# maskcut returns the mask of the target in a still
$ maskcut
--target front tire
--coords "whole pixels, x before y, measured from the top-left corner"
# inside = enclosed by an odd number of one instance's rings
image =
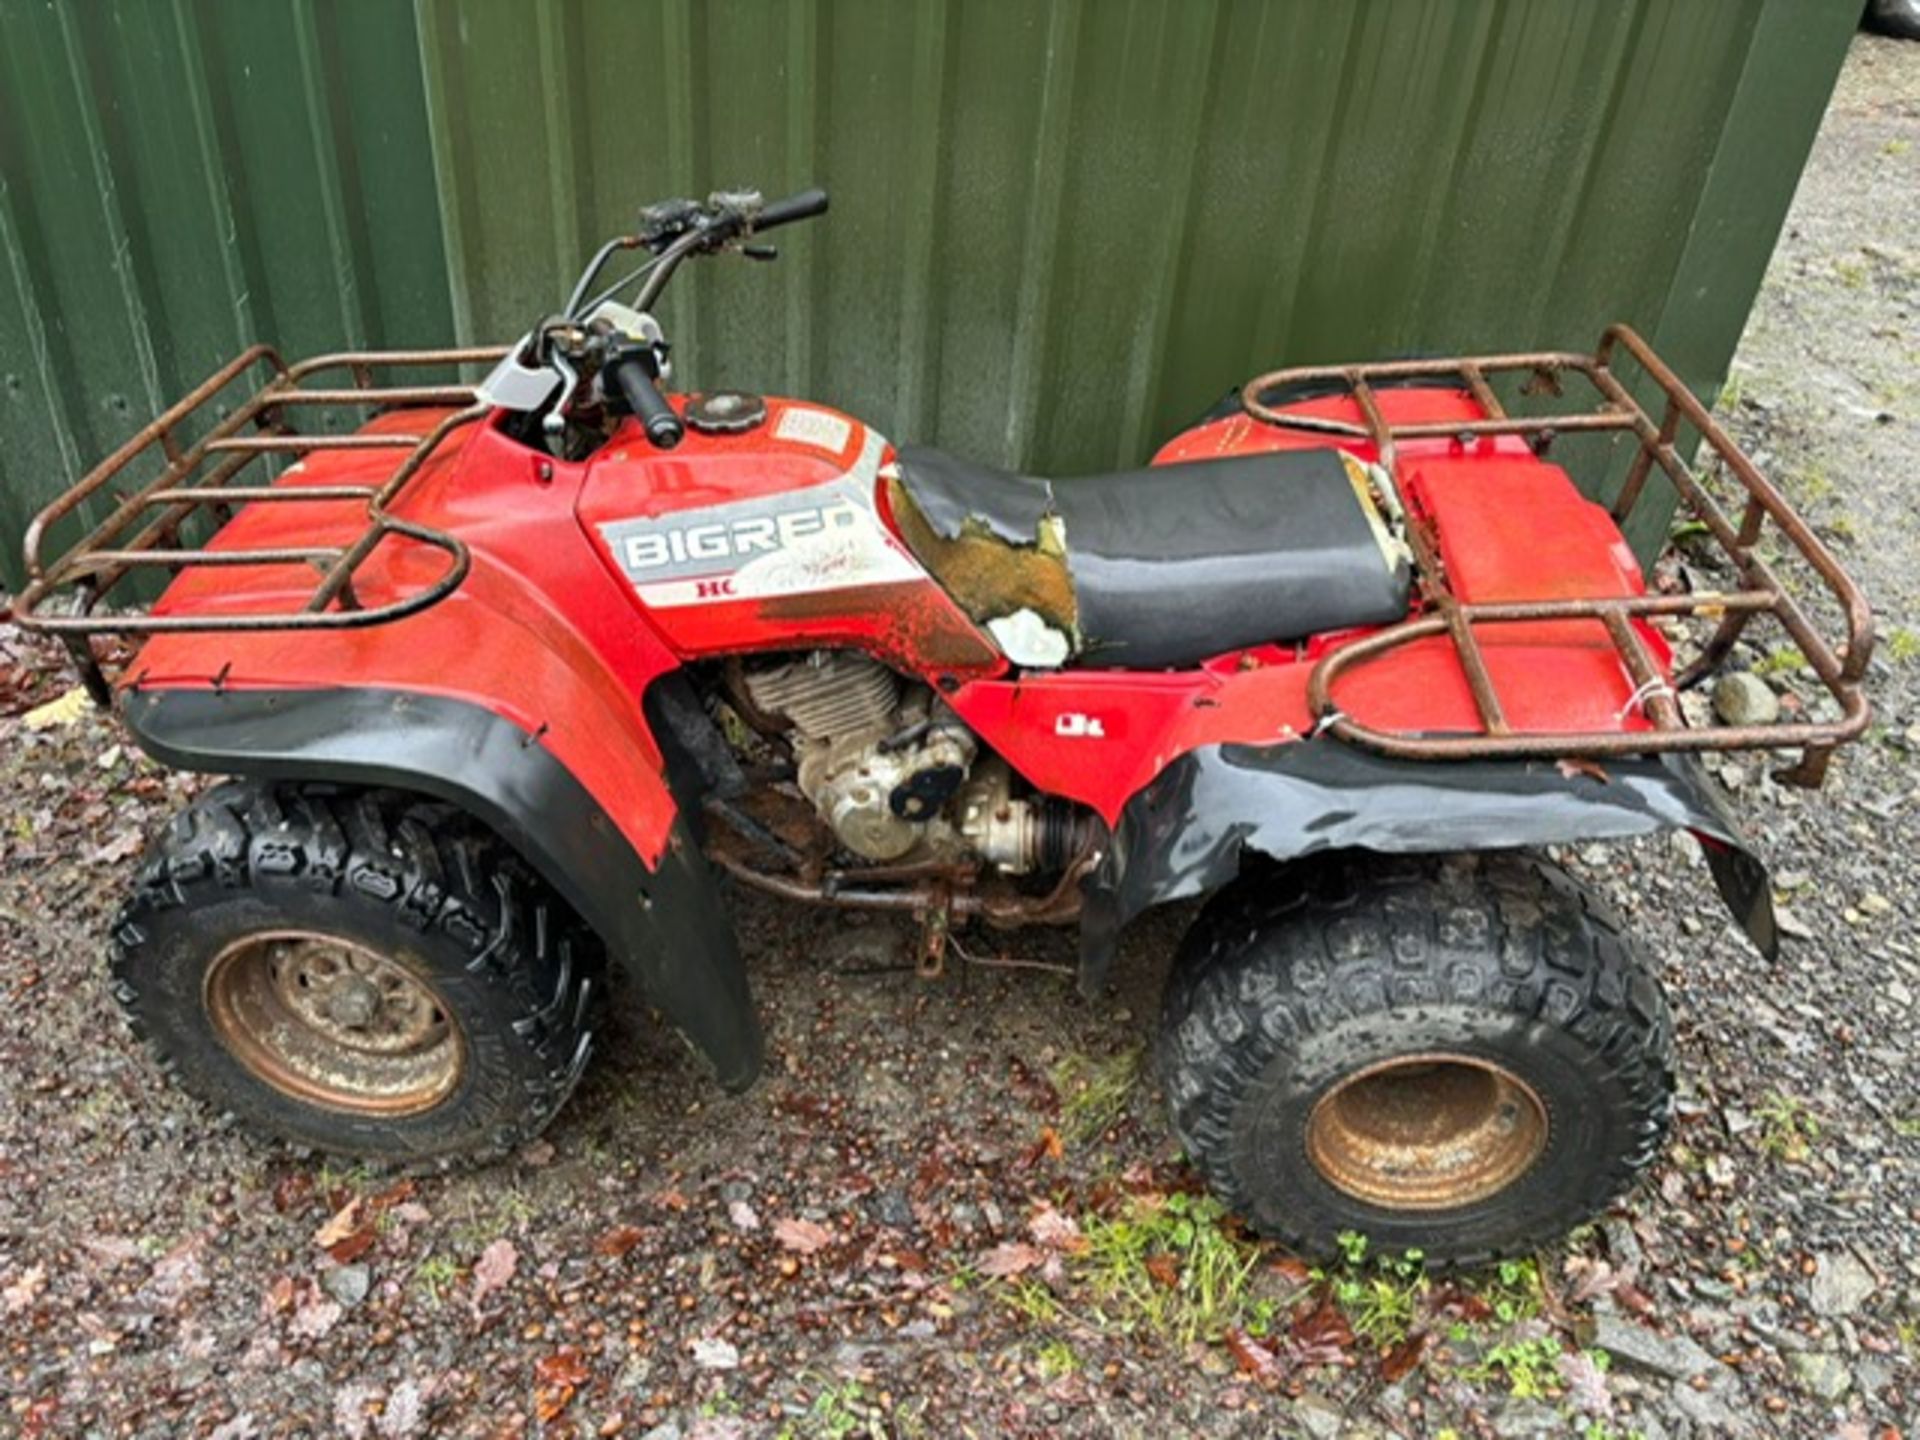
[[[132,1027],[185,1090],[251,1129],[304,1148],[377,1161],[422,1162],[497,1156],[540,1133],[572,1091],[591,1051],[599,956],[592,934],[498,841],[454,808],[400,793],[312,785],[228,783],[211,790],[178,816],[150,846],[136,888],[114,925],[113,985]]]
[[[1166,998],[1158,1051],[1177,1135],[1219,1195],[1257,1228],[1311,1257],[1335,1254],[1342,1232],[1359,1232],[1391,1252],[1417,1248],[1438,1264],[1470,1264],[1529,1251],[1591,1217],[1628,1186],[1658,1153],[1671,1111],[1670,1020],[1659,986],[1612,919],[1558,868],[1518,854],[1393,858],[1353,853],[1247,876],[1214,899],[1189,933]]]

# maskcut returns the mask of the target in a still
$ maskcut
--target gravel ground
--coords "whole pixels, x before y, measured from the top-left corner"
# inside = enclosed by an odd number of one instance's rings
[[[1674,1143],[1647,1183],[1607,1219],[1529,1264],[1445,1282],[1366,1256],[1321,1275],[1251,1242],[1200,1198],[1165,1138],[1150,1078],[1135,1073],[1182,913],[1154,915],[1129,934],[1114,999],[1088,1007],[1059,974],[962,966],[934,986],[897,971],[904,932],[745,901],[741,920],[772,1042],[768,1078],[745,1098],[720,1097],[660,1034],[623,1035],[546,1139],[492,1170],[406,1182],[294,1160],[211,1124],[129,1045],[101,979],[104,930],[144,829],[186,794],[93,717],[38,733],[0,719],[0,988],[0,1428],[27,1435],[651,1436],[1132,1435],[1900,1435],[1920,1425],[1920,1069],[1908,1028],[1920,982],[1912,844],[1920,798],[1920,529],[1909,481],[1920,435],[1920,45],[1858,40],[1742,348],[1724,411],[1868,586],[1882,615],[1876,730],[1813,796],[1779,789],[1749,760],[1721,773],[1773,867],[1792,939],[1771,969],[1731,933],[1695,854],[1667,839],[1568,857],[1630,917],[1668,977],[1685,1077]],[[0,651],[0,681],[19,709],[58,690],[33,653]],[[1071,958],[1066,936],[1017,936],[1008,952],[1057,965]],[[1807,678],[1784,670],[1768,680],[1791,696]]]

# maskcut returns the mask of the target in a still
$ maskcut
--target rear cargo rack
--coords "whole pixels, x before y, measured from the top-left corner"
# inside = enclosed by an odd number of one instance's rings
[[[14,604],[13,617],[23,628],[57,635],[66,643],[91,694],[105,704],[110,691],[89,637],[102,634],[358,628],[387,622],[426,608],[457,589],[471,565],[467,548],[457,537],[399,518],[389,509],[448,437],[488,412],[467,384],[376,384],[381,371],[491,363],[506,353],[499,347],[330,354],[287,366],[270,346],[255,345],[216,372],[145,427],[33,519],[24,538],[28,583]],[[307,563],[319,573],[304,602],[286,611],[229,615],[159,615],[101,607],[128,578],[146,571]],[[183,533],[202,512],[222,526],[240,504],[329,505],[364,500],[367,524],[344,544],[277,549],[207,548],[187,542]],[[381,484],[309,485],[234,482],[267,456],[292,460],[326,449],[400,451],[397,466]],[[361,606],[354,577],[385,540],[397,536],[443,552],[446,564],[433,579],[380,606]],[[408,407],[458,408],[417,432],[304,434],[293,429],[289,412],[389,410]],[[93,528],[49,562],[41,556],[47,533],[140,462],[161,459],[159,474],[123,495]],[[224,400],[250,379],[258,388],[229,411]],[[308,384],[317,376],[335,380],[331,387]]]
[[[1370,443],[1396,482],[1399,445],[1414,440],[1450,440],[1463,449],[1495,436],[1519,436],[1541,451],[1560,435],[1619,432],[1639,441],[1611,510],[1617,524],[1627,521],[1657,466],[1738,575],[1738,590],[1469,603],[1451,592],[1435,534],[1411,512],[1406,525],[1425,601],[1425,613],[1330,651],[1310,674],[1308,700],[1318,731],[1384,755],[1412,760],[1592,757],[1683,751],[1801,748],[1801,759],[1779,778],[1811,787],[1821,783],[1832,748],[1863,733],[1871,715],[1862,684],[1873,645],[1873,620],[1866,598],[1810,527],[1633,329],[1608,328],[1594,353],[1537,352],[1280,370],[1253,380],[1240,393],[1246,413],[1270,425]],[[1478,633],[1486,626],[1583,619],[1604,625],[1651,729],[1568,732],[1517,731],[1507,722]],[[1710,639],[1673,682],[1682,691],[1716,671],[1752,620],[1763,614],[1777,619],[1841,710],[1838,720],[1758,725],[1689,724],[1634,621],[1693,617],[1718,621]],[[1440,734],[1374,729],[1342,713],[1332,693],[1339,676],[1404,646],[1434,636],[1449,636],[1478,712],[1478,733]],[[1384,417],[1376,389],[1423,379],[1451,382],[1473,397],[1485,414],[1478,420],[1394,424]],[[1830,593],[1844,619],[1846,637],[1838,647],[1825,640],[1761,549],[1770,522]],[[1495,393],[1492,378],[1519,372],[1534,388],[1560,397],[1563,377],[1582,376],[1598,402],[1595,409],[1556,408],[1553,414],[1510,414]],[[1731,520],[1678,449],[1684,426],[1737,481],[1745,497],[1737,525]],[[1346,395],[1359,408],[1364,424],[1285,413],[1262,399],[1280,388]],[[1620,351],[1665,398],[1658,424],[1638,403],[1614,367]]]

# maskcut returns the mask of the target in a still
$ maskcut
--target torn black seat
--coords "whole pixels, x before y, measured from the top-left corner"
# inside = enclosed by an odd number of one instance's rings
[[[1368,494],[1366,469],[1334,449],[1284,451],[1055,480],[1006,473],[923,447],[902,447],[889,492],[896,524],[919,559],[1016,664],[1044,666],[1069,662],[1120,668],[1180,668],[1236,648],[1404,619],[1409,609],[1410,564]]]

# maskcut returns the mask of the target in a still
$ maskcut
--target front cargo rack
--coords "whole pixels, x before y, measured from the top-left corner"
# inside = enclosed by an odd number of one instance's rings
[[[1401,442],[1448,439],[1463,449],[1495,436],[1521,436],[1540,452],[1562,435],[1619,433],[1639,441],[1610,510],[1622,526],[1638,504],[1657,465],[1738,578],[1738,589],[1672,594],[1468,602],[1450,589],[1436,535],[1412,512],[1405,524],[1421,585],[1424,614],[1330,650],[1311,673],[1307,696],[1317,731],[1387,756],[1412,760],[1599,757],[1681,751],[1800,748],[1801,758],[1778,778],[1811,788],[1822,783],[1832,748],[1865,732],[1871,714],[1862,683],[1873,644],[1873,618],[1865,596],[1816,534],[1635,331],[1618,324],[1606,330],[1595,352],[1534,352],[1288,369],[1263,375],[1242,388],[1241,401],[1250,417],[1270,425],[1368,443],[1397,484]],[[1505,716],[1477,631],[1489,626],[1582,619],[1601,622],[1631,682],[1651,729],[1566,732],[1515,731]],[[1777,619],[1840,709],[1837,720],[1748,725],[1688,724],[1675,694],[1706,679],[1726,659],[1750,622],[1763,614]],[[1344,714],[1334,701],[1334,683],[1346,671],[1434,635],[1449,637],[1479,714],[1478,733],[1440,734],[1373,729]],[[1455,385],[1475,399],[1484,419],[1392,424],[1380,408],[1378,388],[1425,380]],[[1839,647],[1825,640],[1764,552],[1769,523],[1815,574],[1838,608],[1846,633]],[[1716,620],[1712,636],[1668,688],[1634,620]],[[1564,376],[1583,378],[1599,404],[1584,410],[1557,405],[1551,414],[1511,414],[1495,393],[1494,376],[1527,376],[1523,394],[1562,395]],[[1262,398],[1280,391],[1344,394],[1358,407],[1363,423],[1285,413]],[[1738,483],[1744,499],[1736,525],[1680,451],[1684,432]],[[1630,393],[1635,380],[1657,387],[1665,399],[1658,424]],[[1622,351],[1637,369],[1623,380],[1615,361]]]
[[[136,434],[33,519],[23,541],[28,583],[14,603],[13,619],[25,629],[58,635],[67,646],[91,695],[105,705],[111,694],[90,637],[103,634],[357,628],[390,621],[426,608],[457,589],[471,565],[467,547],[457,537],[402,519],[390,508],[447,438],[488,413],[471,384],[376,384],[384,371],[491,363],[506,353],[498,347],[328,354],[287,366],[270,346],[254,345],[217,371]],[[106,604],[131,577],[158,569],[178,574],[194,568],[310,564],[318,574],[312,592],[296,609],[234,615],[152,614]],[[194,544],[186,536],[203,515],[223,526],[238,505],[333,504],[358,500],[366,506],[366,525],[345,544],[271,549]],[[399,463],[381,484],[277,485],[270,473],[251,483],[235,483],[252,467],[319,451],[399,451]],[[384,541],[397,536],[440,551],[446,559],[437,576],[381,606],[362,606],[353,586],[356,574]],[[412,408],[451,409],[416,432],[351,433],[307,433],[294,429],[290,413],[364,412]],[[42,557],[48,531],[105,492],[115,502],[104,518],[50,561]],[[158,458],[159,472],[122,495],[106,487]],[[236,406],[225,408],[244,380],[258,386]],[[329,386],[308,384],[318,376],[335,381]]]

